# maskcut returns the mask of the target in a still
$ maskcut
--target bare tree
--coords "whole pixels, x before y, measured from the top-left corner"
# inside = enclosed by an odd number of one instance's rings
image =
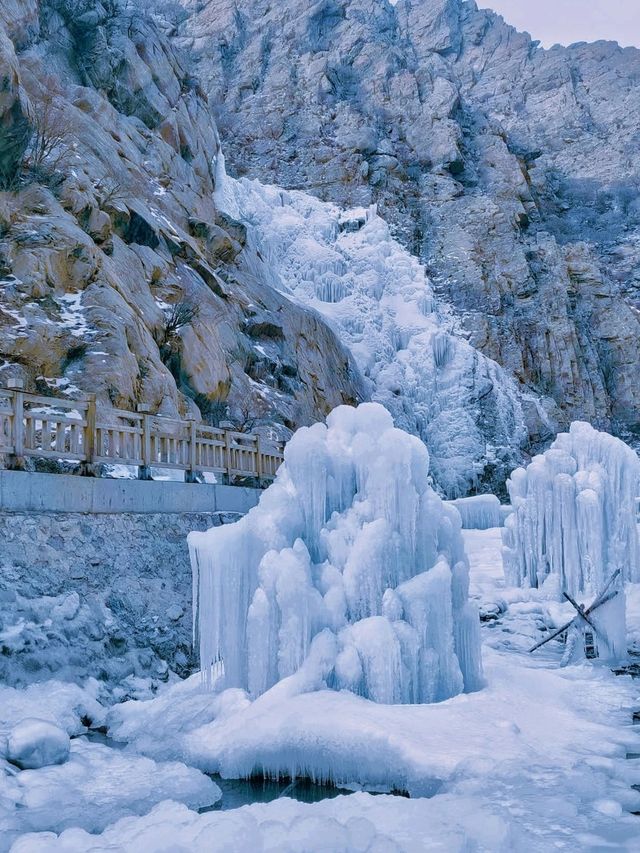
[[[61,108],[56,101],[56,87],[45,82],[49,89],[40,100],[32,100],[33,110],[30,120],[33,132],[26,154],[25,165],[31,172],[38,174],[46,172],[55,172],[65,165],[73,150],[74,133],[71,124]]]
[[[167,364],[173,354],[178,351],[180,343],[179,334],[182,329],[192,324],[199,314],[199,306],[190,298],[189,294],[185,294],[182,299],[164,308],[164,322],[156,336],[156,341],[158,345],[163,363]]]
[[[165,324],[164,329],[166,337],[170,338],[177,334],[182,328],[192,324],[199,314],[199,306],[187,299],[172,305],[165,315]]]
[[[102,210],[122,200],[125,196],[124,190],[122,186],[118,181],[107,178],[102,178],[94,186],[98,203]]]
[[[234,428],[239,432],[244,433],[252,433],[257,427],[266,425],[270,422],[268,406],[261,400],[253,398],[249,395],[243,398],[233,409],[231,415],[231,420],[234,424]]]

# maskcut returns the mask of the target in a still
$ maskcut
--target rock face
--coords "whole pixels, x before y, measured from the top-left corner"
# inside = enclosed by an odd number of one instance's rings
[[[640,51],[603,42],[543,50],[491,12],[457,0],[327,0],[306,4],[260,0],[182,0],[181,43],[191,51],[216,111],[230,173],[307,191],[344,205],[375,203],[408,247],[425,259],[435,287],[457,308],[474,345],[507,369],[522,386],[533,445],[544,440],[573,418],[627,434],[640,425],[640,323],[638,315],[640,232],[638,121],[640,102]],[[542,396],[542,404],[526,403],[528,390]]]
[[[0,30],[0,67],[2,71],[2,82],[0,88],[0,188],[11,186],[18,167],[23,157],[31,136],[31,129],[27,114],[27,102],[20,84],[18,63],[13,44],[4,31]]]
[[[317,314],[293,303],[269,285],[264,264],[246,242],[246,227],[218,213],[213,199],[219,138],[205,95],[165,37],[145,13],[117,0],[40,0],[12,0],[0,10],[0,60],[3,83],[0,92],[0,181],[8,191],[0,192],[0,383],[21,377],[30,391],[52,389],[72,397],[88,391],[97,393],[100,406],[130,409],[142,403],[166,415],[201,414],[213,424],[223,418],[245,427],[248,411],[260,425],[286,436],[293,427],[319,419],[337,404],[359,400],[364,389],[351,356]],[[268,370],[253,376],[254,353],[266,339],[273,354]]]

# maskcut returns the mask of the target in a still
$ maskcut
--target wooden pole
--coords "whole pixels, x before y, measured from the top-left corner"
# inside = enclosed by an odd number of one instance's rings
[[[549,636],[539,642],[529,649],[530,653],[541,647],[567,630],[575,621],[579,615],[585,618],[591,613],[612,599],[618,594],[617,590],[613,591],[602,597],[604,592],[610,587],[614,579],[619,573],[618,569],[606,586],[602,593],[598,596],[590,607],[583,611],[579,611],[579,613],[568,622]]]
[[[256,458],[256,469],[258,485],[259,485],[262,479],[263,473],[263,463],[262,454],[261,439],[258,433],[255,438]]]
[[[84,431],[83,451],[85,458],[84,462],[81,467],[81,474],[84,476],[96,476],[96,468],[94,460],[97,449],[97,417],[96,394],[89,394],[86,398],[87,406],[85,420],[86,418],[86,425]]]
[[[197,483],[197,473],[196,469],[197,461],[197,426],[195,418],[191,416],[187,418],[189,431],[188,446],[189,466],[185,474],[185,481],[188,483]]]
[[[151,439],[151,420],[148,411],[144,411],[142,425],[142,452],[143,464],[139,466],[138,479],[148,481],[152,480],[151,469],[152,460]]]
[[[583,605],[579,605],[566,591],[563,591],[563,595],[572,605],[577,612],[595,632],[596,630],[594,625],[590,620],[586,612]]]
[[[233,478],[232,455],[232,440],[229,431],[225,429],[225,466],[227,470],[227,475],[228,483],[231,484]]]
[[[24,449],[24,397],[23,384],[21,380],[16,380],[9,386],[13,393],[13,454],[11,460],[10,467],[16,470],[24,470],[25,466]]]

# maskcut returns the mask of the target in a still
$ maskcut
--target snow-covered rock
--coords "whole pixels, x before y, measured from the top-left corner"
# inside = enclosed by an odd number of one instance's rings
[[[72,742],[69,759],[63,764],[9,774],[0,769],[0,834],[5,838],[27,831],[60,831],[70,827],[81,827],[90,832],[99,832],[122,816],[145,814],[156,804],[167,799],[182,802],[195,809],[214,805],[222,796],[219,787],[204,774],[179,762],[160,763],[99,744],[77,739]]]
[[[69,758],[70,740],[69,735],[65,731],[45,720],[28,718],[19,722],[9,733],[7,739],[6,756],[9,761],[22,769],[37,769],[45,766],[62,764]]]
[[[434,702],[482,686],[478,613],[467,601],[468,569],[460,532],[460,515],[438,497],[429,484],[429,455],[422,441],[394,427],[392,417],[380,404],[366,403],[357,408],[339,407],[323,423],[299,430],[285,448],[285,460],[274,483],[240,522],[189,536],[194,584],[194,628],[200,643],[200,665],[208,676],[221,659],[224,663],[224,681],[227,687],[243,687],[256,697],[274,687],[276,694],[320,689],[325,684],[386,703]]]
[[[0,684],[0,737],[8,735],[10,731],[24,719],[35,718],[45,721],[62,730],[72,737],[85,731],[87,726],[99,727],[104,723],[105,709],[99,700],[101,685],[94,679],[88,679],[84,686],[57,680],[50,680],[33,684],[21,689]]]

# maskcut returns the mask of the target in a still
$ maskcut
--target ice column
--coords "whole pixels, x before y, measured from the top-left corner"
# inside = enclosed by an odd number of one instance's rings
[[[322,633],[334,636],[335,661],[324,681],[328,687],[350,690],[376,701],[398,703],[438,701],[482,686],[478,614],[468,600],[468,563],[464,552],[459,511],[443,502],[429,485],[429,456],[423,442],[394,427],[391,416],[381,405],[369,403],[355,408],[340,406],[323,423],[299,430],[290,441],[276,481],[263,494],[258,505],[237,523],[189,535],[194,585],[194,631],[199,644],[202,669],[207,675],[216,664],[224,668],[225,685],[244,687],[255,697],[298,670],[308,658],[314,638]]]
[[[636,503],[640,482],[640,461],[634,451],[619,439],[594,429],[588,423],[574,422],[568,433],[560,434],[547,452],[534,458],[527,468],[515,470],[507,483],[514,511],[506,520],[503,536],[505,571],[508,581],[514,585],[540,586],[550,574],[557,576],[560,588],[575,596],[584,593],[598,594],[618,568],[622,580],[640,582],[640,557],[636,518]]]

